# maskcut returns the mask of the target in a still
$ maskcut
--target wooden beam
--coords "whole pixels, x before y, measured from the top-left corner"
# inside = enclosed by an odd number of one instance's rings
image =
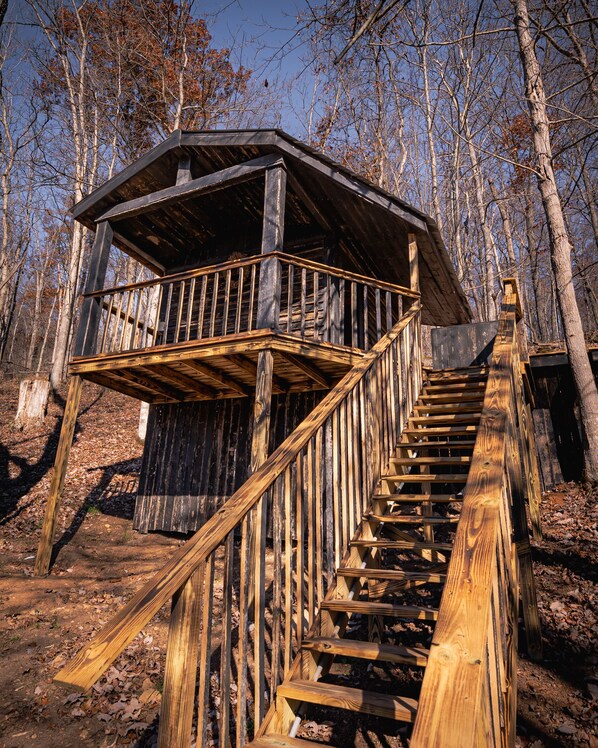
[[[118,377],[148,389],[153,392],[170,398],[176,401],[183,401],[186,397],[185,393],[177,389],[172,387],[165,383],[139,371],[132,371],[124,369],[120,369],[112,372],[113,376]]]
[[[419,274],[419,261],[417,241],[415,234],[409,232],[408,237],[409,267],[410,279],[410,287],[412,291],[419,293],[420,289]]]
[[[91,293],[99,290],[103,286],[106,274],[113,235],[112,229],[109,222],[105,221],[98,224],[93,247],[89,262],[84,293]],[[88,355],[94,352],[93,350],[102,309],[102,298],[98,297],[84,298],[78,327],[75,340],[74,355]]]
[[[199,395],[209,398],[216,396],[216,390],[199,382],[195,379],[164,364],[152,364],[140,367],[150,373],[155,373],[165,377],[168,381],[173,382]]]
[[[184,365],[204,376],[233,391],[242,396],[247,396],[249,393],[249,388],[241,382],[230,376],[212,367],[194,360],[185,360]]]
[[[179,202],[230,187],[253,178],[261,173],[266,169],[282,162],[282,157],[273,155],[268,155],[248,161],[196,179],[151,193],[117,205],[95,220],[100,221],[108,220],[117,221],[129,218]]]
[[[34,576],[44,576],[48,574],[51,561],[57,515],[64,485],[65,477],[76,424],[82,386],[82,379],[78,376],[73,376],[70,381],[61,428],[58,447],[56,454],[52,478],[41,535],[38,546],[34,568]]]
[[[257,380],[258,365],[251,360],[241,355],[229,355],[227,358],[231,363],[240,369],[248,373]],[[273,385],[273,392],[277,394],[281,394],[287,391],[289,387],[288,383],[273,374],[272,379]]]
[[[330,234],[334,233],[331,225],[317,204],[290,171],[287,174],[289,185],[297,196],[319,225],[323,228]]]
[[[329,389],[331,385],[330,379],[316,366],[293,354],[285,352],[279,352],[279,355],[286,360],[292,365],[308,376],[311,379],[324,388]]]
[[[93,372],[88,374],[82,375],[84,379],[103,387],[120,392],[134,399],[152,404],[158,399],[156,395],[145,390],[142,390],[137,387],[127,383],[116,375],[118,372],[110,371],[105,373],[99,372]]]
[[[266,172],[265,179],[264,204],[262,237],[261,250],[262,254],[276,251],[283,252],[284,222],[286,195],[286,169],[281,156],[276,163],[270,165]]]

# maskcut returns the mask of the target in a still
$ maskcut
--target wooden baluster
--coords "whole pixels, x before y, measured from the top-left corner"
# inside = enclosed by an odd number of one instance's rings
[[[364,284],[362,294],[363,292],[363,346],[364,350],[368,351],[370,346],[369,341],[369,318],[368,295],[368,286]]]
[[[165,313],[164,318],[164,327],[163,336],[161,339],[161,344],[168,344],[168,336],[170,324],[170,316],[172,304],[173,288],[174,284],[171,282],[167,284],[167,297]]]
[[[350,286],[351,314],[351,345],[355,348],[359,348],[359,325],[358,304],[357,287],[355,282],[351,282]]]
[[[266,562],[265,555],[267,527],[267,493],[260,498],[255,510],[255,547],[253,572],[254,578],[254,599],[253,603],[254,617],[254,721],[255,730],[259,727],[265,715],[265,692],[266,688],[265,673],[265,588]]]
[[[248,320],[247,330],[251,332],[254,328],[253,326],[254,316],[254,309],[256,298],[255,292],[256,288],[257,264],[253,264],[251,267],[249,299]]]
[[[201,635],[199,659],[198,717],[197,722],[197,746],[207,746],[208,725],[210,721],[209,714],[212,642],[214,567],[214,558],[215,552],[212,552],[205,563],[205,577],[203,595],[201,607]],[[225,696],[222,693],[221,700]],[[194,689],[190,689],[192,694]]]
[[[324,597],[324,559],[323,530],[324,520],[322,506],[322,476],[324,465],[322,457],[323,451],[322,447],[323,429],[319,428],[315,436],[315,443],[314,447],[315,451],[315,463],[314,467],[315,473],[315,528],[316,540],[315,544],[316,564],[316,603],[318,608]]]
[[[164,296],[164,284],[160,282],[154,315],[153,330],[153,336],[152,345],[157,345],[162,342],[162,337],[160,329],[160,321],[162,304]]]
[[[306,307],[307,285],[307,272],[305,268],[301,268],[301,285],[300,308],[300,334],[301,338],[305,338],[306,322]]]
[[[211,314],[209,328],[209,337],[212,338],[215,336],[216,315],[218,307],[218,301],[219,283],[220,275],[219,271],[214,272],[213,288],[213,292],[211,310]]]
[[[343,554],[352,536],[350,528],[349,509],[350,504],[348,486],[348,472],[351,468],[348,465],[348,437],[346,407],[346,402],[339,403],[340,419],[340,476],[341,510],[342,544]]]
[[[234,530],[227,537],[224,546],[223,585],[223,605],[221,618],[222,624],[222,635],[220,671],[220,684],[221,694],[219,736],[218,741],[219,748],[230,748],[230,712],[232,648],[232,625],[233,603],[234,569]]]
[[[119,342],[119,350],[122,351],[124,350],[124,342],[126,337],[127,327],[130,323],[131,316],[130,313],[131,309],[133,292],[131,291],[126,291],[127,299],[127,303],[125,309],[123,321],[122,330]]]
[[[208,275],[203,275],[202,280],[199,303],[198,316],[197,339],[200,340],[204,337],[204,332],[205,312],[207,304],[207,295]]]
[[[296,464],[296,531],[297,535],[296,542],[296,591],[297,619],[296,623],[297,639],[297,645],[299,648],[303,639],[304,627],[304,575],[305,571],[304,548],[304,525],[303,480],[303,453],[301,452],[297,455]]]
[[[119,292],[119,300],[115,316],[114,327],[113,333],[110,345],[110,352],[114,352],[118,335],[120,329],[120,325],[122,314],[122,309],[124,301],[124,292]]]
[[[392,306],[393,296],[390,291],[385,291],[385,305],[386,327],[386,333],[391,329],[393,325],[393,321]]]
[[[187,343],[190,339],[190,336],[192,320],[194,300],[196,282],[196,278],[194,276],[190,282],[189,288],[188,299],[187,314],[186,319],[185,340]]]
[[[242,523],[239,583],[240,590],[239,601],[239,636],[237,670],[237,721],[236,748],[242,748],[245,744],[245,737],[247,730],[247,715],[248,685],[247,670],[249,650],[249,638],[250,598],[254,595],[250,593],[252,560],[251,547],[252,532],[251,523],[252,512],[249,512]]]
[[[176,302],[177,306],[176,311],[176,318],[175,329],[173,337],[173,344],[176,344],[180,342],[180,331],[182,323],[185,292],[185,281],[180,281],[178,294]]]
[[[331,290],[332,290],[330,274],[326,274],[325,296],[324,297],[324,334],[323,338],[325,342],[331,342]]]
[[[102,337],[100,348],[100,353],[104,353],[106,349],[106,345],[107,339],[109,332],[110,323],[112,319],[113,308],[114,304],[115,294],[113,293],[109,295],[110,301],[107,308],[105,324],[103,332]],[[106,297],[102,297],[102,299],[107,298],[109,297],[107,295]]]
[[[225,271],[225,279],[224,302],[223,310],[222,331],[222,336],[226,336],[228,328],[228,319],[230,303],[231,273],[231,268]]]
[[[285,536],[284,540],[285,562],[285,599],[284,662],[284,673],[285,677],[289,670],[292,662],[293,654],[293,564],[292,530],[294,525],[292,518],[292,474],[289,466],[284,473],[284,520]]]
[[[134,316],[130,341],[128,348],[130,350],[136,349],[139,346],[136,346],[136,341],[138,336],[139,326],[139,321],[141,309],[141,303],[143,288],[139,288],[134,291],[135,295],[136,293],[137,303],[135,309],[135,314]]]
[[[341,506],[341,492],[340,483],[341,465],[340,442],[340,433],[339,414],[338,409],[334,409],[332,416],[332,447],[333,451],[332,458],[333,490],[333,508],[334,530],[334,559],[335,569],[340,566],[344,542],[342,531],[341,517],[342,513]]]
[[[313,285],[313,340],[321,340],[321,332],[319,328],[319,276],[318,272],[314,272],[312,277]]]
[[[308,548],[307,551],[307,591],[308,613],[308,628],[312,624],[315,618],[315,557],[316,553],[315,540],[315,525],[316,521],[315,512],[314,479],[315,479],[314,460],[314,440],[312,437],[306,447],[306,527]]]
[[[376,337],[376,341],[380,339],[383,335],[382,324],[381,295],[381,292],[379,288],[375,288],[375,311]]]
[[[190,745],[199,647],[202,604],[202,590],[204,586],[205,564],[202,563],[191,575],[174,597],[169,626],[164,677],[163,695],[161,704],[158,743],[159,748],[186,748]]]
[[[242,265],[238,270],[238,278],[237,301],[235,320],[234,333],[238,335],[241,331],[242,310],[243,304],[244,278],[244,268]]]
[[[274,484],[272,505],[273,553],[273,559],[272,572],[273,576],[272,587],[272,598],[271,603],[272,609],[271,642],[270,704],[274,699],[275,691],[280,681],[281,641],[282,578],[282,530],[284,521],[282,503],[282,481],[280,477]]]
[[[288,277],[287,300],[287,321],[286,330],[288,334],[292,333],[293,304],[294,288],[294,265],[290,263],[288,266]]]

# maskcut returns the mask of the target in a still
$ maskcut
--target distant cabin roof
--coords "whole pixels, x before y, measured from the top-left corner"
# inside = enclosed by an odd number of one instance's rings
[[[191,160],[191,175],[193,179],[269,154],[282,155],[288,175],[285,217],[285,241],[292,236],[296,241],[315,232],[332,235],[363,274],[409,286],[407,232],[415,233],[420,251],[420,282],[425,324],[444,325],[469,322],[471,311],[436,225],[430,217],[280,130],[246,130],[175,131],[164,141],[88,195],[73,208],[73,217],[91,229],[98,218],[116,205],[175,185],[179,159],[187,155]],[[188,262],[192,251],[196,252],[216,237],[223,239],[233,231],[252,231],[261,224],[263,208],[263,179],[251,181],[114,223],[114,245],[161,275]]]

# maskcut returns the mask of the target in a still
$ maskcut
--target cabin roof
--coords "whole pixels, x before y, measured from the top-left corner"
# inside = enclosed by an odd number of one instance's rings
[[[285,244],[307,242],[318,235],[333,235],[360,272],[388,281],[409,286],[407,232],[415,232],[420,250],[420,278],[424,324],[443,325],[468,322],[471,312],[435,222],[420,211],[278,129],[245,130],[175,131],[169,137],[84,198],[72,210],[74,218],[93,229],[97,219],[115,205],[174,185],[179,161],[183,156],[191,157],[191,174],[194,179],[267,154],[277,154],[284,158],[288,176],[285,221]],[[193,252],[204,251],[217,236],[220,241],[232,232],[242,232],[259,247],[263,206],[263,177],[212,194],[198,197],[115,223],[114,244],[159,274],[184,267]]]

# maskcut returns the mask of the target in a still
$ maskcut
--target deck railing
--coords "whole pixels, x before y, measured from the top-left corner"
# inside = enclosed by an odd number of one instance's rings
[[[528,649],[532,656],[539,656],[541,650],[539,626],[532,574],[525,505],[526,497],[537,529],[539,485],[534,476],[535,454],[528,430],[517,325],[517,297],[515,284],[509,280],[505,285],[505,292],[479,429],[463,500],[462,510],[423,683],[411,744],[412,748],[478,748],[482,746],[513,746],[515,738],[516,704],[516,663],[519,599],[521,591]]]
[[[262,721],[278,684],[283,680],[308,631],[366,507],[367,502],[389,460],[422,386],[420,308],[417,302],[321,401],[305,420],[205,525],[175,553],[170,561],[57,676],[56,681],[86,689],[91,687],[165,603],[172,600],[159,734],[160,748],[189,747],[197,695],[197,745],[244,746]],[[199,693],[194,689],[199,668]]]
[[[325,342],[367,350],[394,326],[418,295],[405,288],[280,253],[270,253],[168,276],[150,281],[85,294],[84,298],[97,301],[97,330],[84,330],[81,339],[86,341],[80,350],[90,355],[127,352],[157,346],[171,346],[211,338],[237,335],[265,327],[259,316],[259,298],[271,295],[274,314],[271,320],[273,329],[306,340]],[[89,326],[91,317],[80,321],[82,326]],[[272,274],[272,262],[277,264],[276,273]],[[270,262],[267,277],[263,271]]]

